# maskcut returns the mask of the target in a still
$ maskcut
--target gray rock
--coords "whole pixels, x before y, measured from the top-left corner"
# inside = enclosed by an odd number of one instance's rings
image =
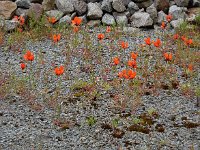
[[[3,27],[5,31],[8,31],[6,32],[14,30],[19,26],[19,22],[18,21],[10,20],[5,20],[4,25],[4,27]]]
[[[37,3],[32,3],[27,13],[28,17],[30,17],[34,19],[34,20],[38,20],[42,15],[43,13],[43,9],[41,4]]]
[[[84,15],[82,14],[86,13],[87,9],[87,3],[83,1],[75,1],[73,4],[74,8],[78,15]]]
[[[178,6],[174,5],[170,7],[169,10],[169,14],[173,15],[172,16],[172,20],[176,20],[180,18],[184,19],[186,17],[184,12],[182,8],[180,7],[176,7]]]
[[[49,10],[51,11],[47,11],[45,14],[49,17],[55,17],[56,19],[56,21],[60,19],[64,14],[62,11],[56,10]]]
[[[144,1],[140,3],[136,2],[136,4],[137,4],[139,8],[146,8],[153,4],[153,0],[146,0],[148,1]]]
[[[182,7],[187,7],[189,4],[189,0],[174,0],[177,6]]]
[[[152,18],[155,24],[157,21],[157,10],[154,5],[153,3],[152,5],[147,8],[146,11],[148,13],[149,13],[151,18]]]
[[[123,12],[127,9],[126,8],[122,0],[113,0],[112,5],[115,11],[116,10],[118,12]]]
[[[46,11],[53,10],[55,2],[55,0],[43,0],[42,5],[43,9]]]
[[[65,14],[66,14],[70,13],[74,11],[74,8],[72,2],[68,0],[56,0],[55,3],[59,11],[61,11]]]
[[[191,7],[200,7],[200,0],[193,0],[191,5],[193,6]]]
[[[167,13],[168,10],[170,6],[170,0],[154,0],[154,4],[157,10],[160,11],[162,10]]]
[[[153,21],[150,16],[151,15],[145,12],[137,12],[133,14],[130,19],[131,23],[131,26],[134,27],[144,27],[151,26],[153,25]]]
[[[123,4],[126,6],[128,6],[128,4],[132,1],[130,0],[123,0]]]
[[[125,13],[120,13],[114,12],[113,15],[116,21],[117,25],[123,26],[127,26],[128,22],[128,19]]]
[[[0,1],[0,16],[1,16],[5,19],[10,19],[13,15],[15,11],[17,8],[17,7],[16,3],[8,1]]]
[[[18,17],[19,16],[23,15],[23,16],[27,15],[28,11],[28,9],[18,8],[17,9],[15,13]]]
[[[137,33],[141,30],[139,28],[129,27],[123,27],[123,32],[130,34]]]
[[[162,11],[159,11],[158,14],[157,23],[160,25],[164,20],[166,22],[167,21],[166,18],[167,15]]]
[[[21,8],[25,8],[28,9],[31,5],[31,4],[30,0],[17,0],[16,2],[17,6]]]
[[[102,23],[106,25],[115,25],[116,24],[115,19],[113,16],[107,13],[102,17]]]
[[[95,3],[88,3],[88,9],[87,18],[92,19],[100,19],[102,17],[103,13],[103,12],[99,6]]]
[[[67,25],[71,24],[71,17],[68,15],[66,15],[59,20],[59,24],[69,24]]]
[[[184,21],[184,20],[180,18],[181,19],[171,21],[170,23],[173,28],[178,28]]]
[[[136,3],[132,2],[131,1],[128,5],[128,11],[129,11],[131,15],[135,13],[135,12],[139,10],[139,8]]]
[[[112,10],[112,0],[103,0],[101,5],[101,9],[104,11],[108,12],[112,12],[113,8]]]

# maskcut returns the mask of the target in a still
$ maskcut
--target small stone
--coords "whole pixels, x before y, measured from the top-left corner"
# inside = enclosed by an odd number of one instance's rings
[[[112,5],[115,11],[116,10],[118,12],[123,12],[127,9],[126,8],[122,0],[113,0]]]
[[[90,19],[100,19],[102,17],[103,13],[103,12],[99,6],[95,3],[88,3],[88,10],[87,17]]]
[[[116,24],[115,20],[113,16],[107,13],[102,17],[102,23],[106,25],[115,25]]]

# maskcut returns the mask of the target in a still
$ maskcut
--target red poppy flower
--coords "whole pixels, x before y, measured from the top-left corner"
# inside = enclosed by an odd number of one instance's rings
[[[189,46],[190,45],[194,42],[193,41],[192,39],[188,39],[188,41],[186,38],[185,43],[185,44]]]
[[[23,71],[26,67],[26,64],[25,63],[21,63],[20,66]]]
[[[124,49],[128,48],[128,42],[126,42],[122,41],[121,43],[121,47]]]
[[[121,72],[119,72],[118,75],[119,78],[123,78],[123,73]]]
[[[131,58],[135,60],[137,59],[137,55],[139,54],[132,52],[131,54]]]
[[[24,25],[25,20],[23,16],[20,16],[19,18],[19,22],[21,26]]]
[[[59,40],[60,42],[61,36],[61,34],[54,34],[53,36],[53,40],[56,44]]]
[[[105,37],[103,33],[99,33],[101,34],[98,34],[98,39],[101,40],[105,38],[103,37]]]
[[[149,36],[148,38],[147,38],[144,40],[147,45],[151,45],[151,40]]]
[[[56,22],[56,18],[54,17],[50,17],[49,16],[48,21],[53,24]]]
[[[178,39],[179,37],[178,33],[177,35],[176,33],[173,37],[174,39]]]
[[[135,60],[129,60],[128,62],[128,66],[135,68],[137,68],[137,64]]]
[[[74,33],[75,33],[79,31],[79,27],[75,26],[73,28]]]
[[[156,47],[160,47],[161,45],[161,41],[162,40],[158,39],[154,42],[154,46]]]
[[[188,70],[191,71],[193,71],[193,65],[191,64],[188,65]]]
[[[129,79],[132,79],[136,77],[136,72],[135,72],[132,70],[128,70],[128,73]]]
[[[188,40],[187,39],[184,35],[182,37],[181,35],[181,40],[184,41]]]
[[[117,65],[121,62],[120,61],[118,57],[114,57],[116,58],[113,58],[113,61],[115,65]]]
[[[111,32],[111,27],[109,26],[107,26],[106,31],[107,33]]]
[[[63,74],[64,72],[64,67],[62,66],[58,67],[56,67],[54,71],[57,76],[59,76]]]
[[[28,61],[33,61],[34,59],[34,55],[30,50],[26,50],[28,51],[24,54],[24,59]]]
[[[166,53],[168,52],[164,53],[164,57],[166,61],[171,61],[172,59],[172,53]]]
[[[169,22],[172,20],[172,16],[173,15],[169,14],[166,16],[166,20]]]
[[[72,20],[72,25],[74,25],[79,26],[82,22],[82,18],[76,17]]]
[[[161,28],[164,29],[165,29],[166,25],[164,21],[161,23]]]

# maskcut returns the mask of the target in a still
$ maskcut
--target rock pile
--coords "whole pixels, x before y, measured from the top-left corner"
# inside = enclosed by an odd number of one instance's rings
[[[24,16],[26,19],[32,15],[37,19],[41,17],[43,13],[48,17],[56,17],[56,23],[61,23],[65,22],[70,23],[75,16],[79,16],[83,19],[85,23],[92,24],[99,24],[101,23],[107,25],[119,25],[135,27],[153,27],[154,24],[160,25],[164,19],[166,22],[166,15],[171,13],[172,17],[172,21],[171,23],[172,27],[176,27],[180,23],[188,17],[187,15],[191,8],[194,7],[199,10],[200,6],[200,0],[0,0],[0,25],[3,26],[4,22],[13,22],[10,24],[18,25],[12,19],[14,15],[20,16]]]

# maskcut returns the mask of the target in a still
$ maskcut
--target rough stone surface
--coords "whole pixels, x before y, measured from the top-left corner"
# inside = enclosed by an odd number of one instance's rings
[[[113,15],[116,21],[117,25],[123,26],[127,26],[128,24],[128,19],[125,13],[120,13],[114,12]]]
[[[85,12],[86,14],[87,8],[87,3],[83,1],[75,1],[73,4],[74,8],[76,12],[79,16],[84,14]]]
[[[19,22],[18,21],[10,20],[5,20],[4,25],[4,30],[8,32],[14,30],[19,26]]]
[[[130,19],[131,21],[131,26],[134,27],[144,27],[151,26],[153,25],[153,21],[148,13],[144,12],[136,12],[136,13],[132,15]]]
[[[87,17],[90,19],[100,19],[102,17],[103,13],[103,12],[99,6],[95,3],[88,3],[88,10]]]
[[[71,17],[68,15],[67,15],[63,17],[59,20],[59,24],[67,24],[65,23],[70,24],[71,24]]]
[[[55,20],[59,20],[64,14],[62,11],[56,10],[49,10],[51,11],[47,11],[46,14],[48,17],[54,17],[57,19]]]
[[[72,5],[71,1],[67,0],[56,0],[55,3],[58,9],[59,10],[63,12],[65,14],[67,14],[73,12],[74,10],[73,3]]]
[[[53,10],[54,8],[54,6],[55,0],[43,0],[42,5],[43,9],[46,11]]]
[[[174,0],[177,6],[182,7],[187,7],[189,5],[189,1],[191,0]]]
[[[152,18],[155,24],[157,21],[157,10],[154,5],[153,3],[152,5],[147,8],[146,11],[148,13],[149,13],[151,18]]]
[[[6,19],[10,19],[14,13],[14,12],[17,8],[17,7],[16,3],[8,1],[0,1],[0,16],[1,16]]]
[[[162,11],[160,11],[159,13],[158,11],[158,16],[157,23],[160,24],[164,21],[165,23],[167,21],[166,18],[167,15]]]
[[[90,27],[96,27],[100,25],[101,25],[101,21],[99,20],[91,20],[86,24]]]
[[[123,32],[130,34],[137,33],[141,30],[139,28],[129,27],[123,27]]]
[[[28,13],[28,17],[32,17],[33,19],[37,20],[41,17],[43,13],[43,9],[41,4],[36,3],[32,3],[27,13]]]
[[[116,24],[115,19],[113,16],[107,13],[102,17],[102,23],[106,25],[115,25]]]
[[[146,0],[148,1],[138,2],[140,3],[136,2],[136,4],[137,4],[139,8],[146,8],[153,4],[153,0]]]
[[[129,11],[131,15],[135,13],[135,12],[139,10],[139,8],[136,3],[132,2],[131,1],[128,5],[128,11]]]
[[[162,11],[167,12],[169,8],[170,4],[170,0],[154,0],[154,4],[157,10],[158,11],[164,10]]]
[[[182,19],[177,19],[179,20],[174,20],[170,22],[171,26],[174,28],[178,28],[181,24],[182,23],[185,21]]]
[[[103,0],[101,5],[101,9],[104,11],[108,12],[112,12],[113,8],[112,10],[112,0]]]
[[[27,14],[28,10],[29,9],[17,8],[16,12],[14,13],[18,16],[21,16],[19,15],[25,16]]]
[[[113,0],[112,5],[115,11],[116,10],[118,12],[123,12],[127,9],[126,8],[122,0]]]
[[[172,16],[172,20],[176,20],[181,18],[184,19],[186,17],[184,12],[183,9],[184,8],[178,7],[175,5],[174,5],[170,7],[169,10],[169,14],[173,15]]]
[[[21,8],[25,8],[28,9],[31,5],[31,4],[30,0],[17,0],[16,2],[17,6]]]

